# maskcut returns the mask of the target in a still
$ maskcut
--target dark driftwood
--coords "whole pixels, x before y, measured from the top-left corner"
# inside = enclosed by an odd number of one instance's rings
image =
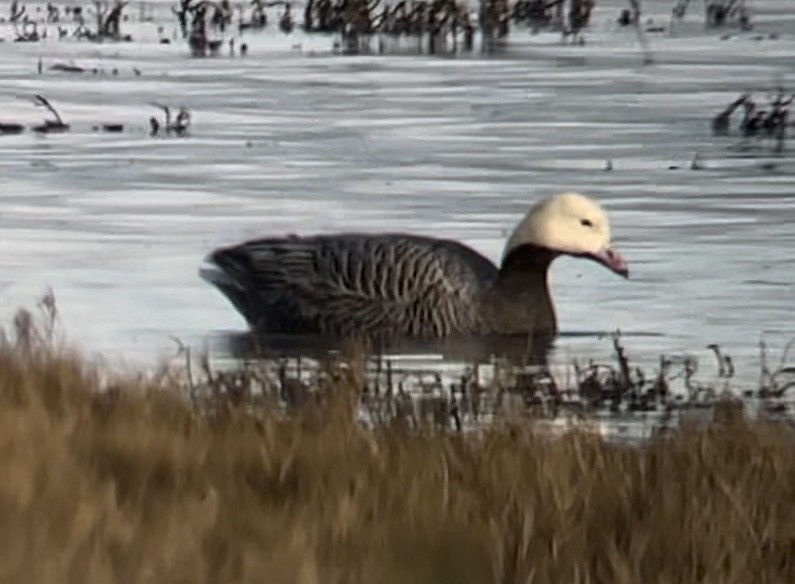
[[[0,135],[7,134],[19,134],[24,132],[24,125],[16,123],[0,123]]]

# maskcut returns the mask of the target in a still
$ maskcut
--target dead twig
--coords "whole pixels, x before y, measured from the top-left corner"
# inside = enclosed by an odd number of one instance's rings
[[[44,96],[40,94],[36,94],[34,97],[34,101],[35,105],[45,107],[55,118],[58,126],[66,127],[66,125],[63,121],[60,115],[51,103]]]

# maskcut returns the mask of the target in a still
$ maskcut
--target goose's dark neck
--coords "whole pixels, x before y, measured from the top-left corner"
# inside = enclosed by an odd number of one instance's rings
[[[554,335],[557,331],[557,321],[548,286],[548,271],[551,263],[558,254],[547,249],[531,245],[522,245],[511,251],[503,261],[497,278],[486,296],[487,309],[494,332],[504,334],[527,334],[531,332],[535,334]]]
[[[551,263],[557,255],[555,252],[545,248],[529,244],[524,244],[510,251],[504,259],[500,268],[500,279],[512,278],[520,274],[527,274],[532,273],[543,274],[545,277]]]

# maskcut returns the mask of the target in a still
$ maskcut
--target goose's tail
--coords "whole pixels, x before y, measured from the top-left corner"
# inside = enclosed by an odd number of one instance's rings
[[[215,250],[206,256],[199,270],[199,276],[204,280],[215,287],[227,298],[246,320],[250,324],[254,324],[256,320],[256,307],[254,301],[256,296],[248,285],[250,270],[249,259],[234,248]]]

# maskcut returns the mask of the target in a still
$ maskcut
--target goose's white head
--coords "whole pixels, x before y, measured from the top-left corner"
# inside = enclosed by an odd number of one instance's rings
[[[563,192],[535,204],[513,232],[506,244],[503,256],[503,263],[511,252],[523,246],[530,246],[551,252],[555,256],[563,254],[591,259],[603,265],[612,271],[626,278],[629,273],[626,261],[612,246],[610,227],[606,213],[595,200],[574,192]]]

